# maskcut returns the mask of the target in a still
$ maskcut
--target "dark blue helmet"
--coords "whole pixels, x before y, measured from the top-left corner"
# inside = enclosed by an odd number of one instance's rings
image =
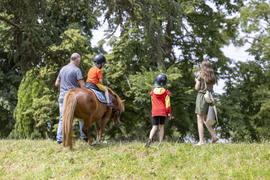
[[[155,79],[155,80],[158,85],[165,86],[167,82],[167,76],[165,74],[161,73],[157,75]]]
[[[99,66],[97,65],[104,65],[106,63],[106,59],[104,55],[100,54],[98,54],[93,58],[93,63],[94,61],[95,65]]]

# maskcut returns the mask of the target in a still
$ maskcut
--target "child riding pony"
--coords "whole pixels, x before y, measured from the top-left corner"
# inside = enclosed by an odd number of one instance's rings
[[[111,102],[116,106],[112,107],[108,107],[106,103],[103,103],[99,101],[95,93],[91,89],[83,88],[74,88],[69,91],[65,96],[63,107],[63,121],[62,126],[63,126],[62,130],[63,134],[63,143],[64,147],[68,147],[72,148],[74,141],[73,133],[72,131],[72,127],[74,116],[80,121],[84,122],[82,130],[87,137],[89,144],[92,145],[93,139],[88,132],[88,128],[90,124],[95,123],[96,133],[97,131],[97,136],[96,141],[100,143],[101,136],[104,131],[105,126],[108,121],[109,117],[111,117],[113,121],[113,125],[116,126],[120,125],[120,115],[124,110],[124,106],[123,102],[126,100],[121,100],[118,95],[113,92],[112,90],[107,87],[109,93],[111,97]],[[101,129],[98,122],[101,118],[102,120]]]

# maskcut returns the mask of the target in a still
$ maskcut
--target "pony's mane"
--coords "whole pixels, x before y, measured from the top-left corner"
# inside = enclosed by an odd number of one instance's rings
[[[115,95],[117,100],[119,109],[120,109],[121,113],[125,110],[124,107],[124,106],[119,96],[110,89],[111,88],[106,87],[110,93],[111,92],[114,96]]]

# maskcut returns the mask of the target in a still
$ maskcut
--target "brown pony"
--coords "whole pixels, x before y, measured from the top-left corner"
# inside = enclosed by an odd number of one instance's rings
[[[74,116],[80,121],[84,122],[82,129],[83,132],[87,137],[89,144],[92,145],[93,139],[88,132],[88,128],[90,124],[95,123],[95,127],[97,134],[96,142],[100,142],[101,136],[104,131],[105,126],[111,114],[111,116],[113,121],[113,125],[116,126],[120,125],[120,115],[124,110],[124,106],[123,102],[126,100],[121,100],[118,95],[114,93],[111,89],[107,87],[108,90],[111,97],[111,102],[116,105],[113,107],[107,107],[107,103],[101,103],[93,91],[89,89],[85,88],[74,88],[69,91],[65,96],[63,107],[62,131],[63,135],[63,146],[72,148],[74,141],[72,127]],[[101,129],[98,122],[101,118],[102,120]]]

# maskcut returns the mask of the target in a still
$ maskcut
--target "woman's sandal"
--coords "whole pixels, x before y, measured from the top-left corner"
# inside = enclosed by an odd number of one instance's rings
[[[211,142],[212,144],[218,141],[219,140],[216,136],[216,139],[212,140]]]
[[[192,145],[195,146],[202,146],[206,144],[207,143],[203,143],[197,142],[199,143]]]

